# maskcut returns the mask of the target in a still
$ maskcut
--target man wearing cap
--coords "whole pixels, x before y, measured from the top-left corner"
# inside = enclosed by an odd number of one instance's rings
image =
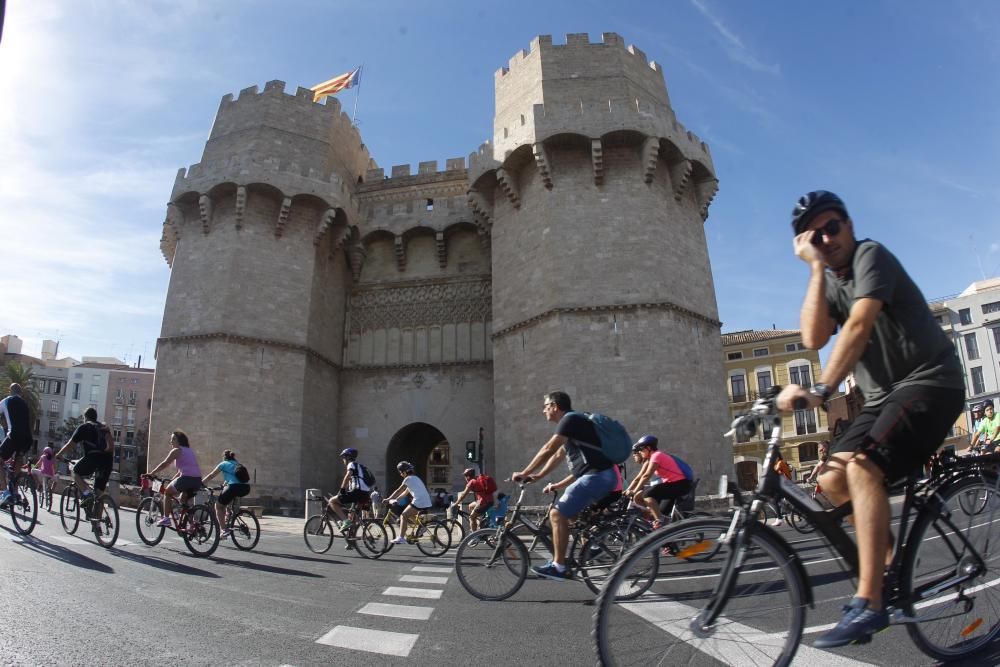
[[[815,409],[825,402],[848,373],[852,372],[866,400],[862,411],[831,447],[831,456],[819,479],[824,492],[836,506],[852,500],[859,562],[858,590],[838,624],[815,641],[814,647],[827,648],[863,641],[888,626],[889,619],[882,600],[885,558],[891,547],[890,512],[886,483],[901,479],[924,464],[933,455],[964,407],[964,386],[961,367],[954,348],[932,316],[926,300],[896,258],[881,244],[868,239],[856,240],[854,225],[841,198],[829,191],[815,191],[802,197],[793,211],[794,253],[809,266],[809,279],[800,317],[803,341],[809,349],[821,349],[834,333],[840,332],[818,383],[809,388],[790,384],[777,397],[780,410]]]

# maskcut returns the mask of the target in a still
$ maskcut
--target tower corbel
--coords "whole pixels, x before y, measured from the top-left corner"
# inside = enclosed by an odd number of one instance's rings
[[[362,268],[367,256],[367,252],[364,246],[360,241],[356,241],[347,248],[347,255],[353,279],[357,283],[360,279]]]
[[[512,205],[516,208],[520,209],[520,200],[518,188],[516,182],[504,168],[501,167],[496,169],[495,173],[498,183]]]
[[[658,163],[660,147],[659,137],[648,137],[643,141],[642,152],[642,160],[644,171],[644,182],[648,184],[652,183]]]
[[[718,179],[714,178],[709,178],[695,183],[695,192],[702,220],[706,220],[708,216],[708,209],[718,190]]]
[[[246,206],[247,194],[246,186],[238,186],[236,190],[235,205],[235,225],[237,229],[241,229]]]
[[[280,238],[287,223],[290,211],[292,201],[290,197],[285,197],[280,206],[275,231],[275,237]]]
[[[199,209],[203,232],[206,236],[209,232],[213,214],[213,203],[211,199],[208,195],[201,195],[199,198]]]
[[[550,163],[547,152],[543,143],[537,142],[532,145],[532,149],[537,169],[545,187],[552,190],[553,185],[550,170]]]
[[[601,139],[593,139],[591,142],[591,149],[594,183],[597,187],[603,184],[604,176],[603,148]]]
[[[686,159],[681,160],[670,167],[670,177],[672,184],[674,197],[676,201],[680,202],[688,185],[690,177],[693,171],[693,165],[691,161]]]
[[[319,245],[320,242],[323,236],[329,228],[331,228],[336,218],[336,209],[330,208],[325,211],[320,218],[320,222],[316,230],[313,241],[314,245]]]

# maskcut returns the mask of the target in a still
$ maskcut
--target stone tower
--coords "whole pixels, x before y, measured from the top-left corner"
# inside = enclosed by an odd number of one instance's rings
[[[718,185],[708,147],[678,123],[671,108],[661,67],[615,34],[605,33],[600,43],[590,43],[587,34],[569,34],[565,45],[554,45],[550,36],[540,36],[495,74],[496,109],[493,140],[472,156],[470,166],[470,205],[490,227],[493,273],[494,404],[499,469],[510,470],[524,465],[550,431],[539,429],[543,392],[562,388],[572,396],[575,408],[602,412],[621,420],[635,437],[647,432],[658,434],[665,448],[686,458],[707,482],[730,470],[723,439],[727,416],[719,322],[703,224]]]
[[[370,158],[355,128],[334,99],[326,105],[314,104],[311,91],[300,87],[294,95],[285,94],[283,81],[267,82],[262,93],[254,86],[222,100],[200,163],[178,173],[170,200],[161,245],[171,273],[157,357],[150,439],[150,459],[153,464],[166,453],[170,430],[186,430],[207,473],[227,447],[252,460],[258,482],[273,493],[300,496],[300,489],[323,485],[334,473],[337,460],[326,451],[336,440],[346,291],[352,277],[343,248],[360,217],[354,192],[357,182],[370,166]]]
[[[395,463],[409,459],[431,488],[459,488],[467,447],[482,448],[486,470],[501,480],[526,463],[552,430],[540,417],[544,391],[567,390],[579,408],[603,412],[623,421],[634,435],[652,431],[711,483],[733,467],[722,437],[727,415],[720,331],[703,226],[717,183],[707,147],[675,121],[660,68],[612,33],[592,45],[586,35],[569,35],[563,46],[542,35],[497,74],[494,138],[466,161],[462,158],[380,169],[334,98],[317,105],[306,88],[287,95],[280,80],[224,97],[200,162],[177,174],[160,243],[171,272],[157,360],[150,434],[150,463],[165,455],[171,429],[185,430],[207,469],[230,447],[255,474],[255,494],[301,506],[303,488],[334,490],[340,479],[339,450],[356,446],[384,488],[396,488]]]

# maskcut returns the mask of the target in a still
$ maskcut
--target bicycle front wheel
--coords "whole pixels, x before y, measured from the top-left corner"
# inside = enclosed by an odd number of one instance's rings
[[[158,525],[162,517],[162,507],[153,497],[148,497],[142,500],[136,513],[136,530],[141,541],[148,546],[156,546],[162,539],[166,529]]]
[[[436,557],[443,555],[451,548],[451,534],[448,526],[438,520],[430,520],[418,528],[416,543],[419,550],[427,556]]]
[[[254,513],[248,510],[241,510],[232,520],[230,528],[231,531],[230,536],[234,545],[241,550],[248,551],[253,549],[257,545],[260,535],[260,525],[258,520]]]
[[[455,563],[459,581],[469,593],[480,600],[489,601],[504,600],[518,591],[527,577],[529,558],[527,550],[521,541],[504,529],[484,529],[468,534],[458,546]]]
[[[741,569],[726,577],[735,565],[732,541],[720,541],[730,528],[728,519],[692,519],[655,531],[632,549],[616,566],[597,599],[594,621],[595,647],[602,665],[692,664],[789,665],[798,647],[804,625],[807,594],[799,569],[792,563],[796,557],[786,544],[751,521],[747,534],[735,538],[746,540]],[[630,579],[643,577],[653,553],[658,554],[658,575],[648,590],[634,600],[623,599],[615,594],[629,585]],[[688,556],[714,549],[718,543],[721,557],[711,562],[692,561]],[[720,613],[707,627],[696,619],[709,604]]]
[[[304,536],[305,542],[310,551],[314,553],[321,554],[326,553],[331,547],[333,543],[334,537],[333,527],[330,521],[323,515],[314,515],[307,520],[304,529]]]
[[[388,539],[381,520],[368,518],[362,520],[360,524],[355,526],[353,532],[357,553],[364,558],[376,559],[382,556],[387,550]]]
[[[604,583],[612,572],[615,565],[629,549],[639,541],[639,532],[630,532],[626,526],[611,525],[590,536],[575,549],[577,562],[583,581],[594,594],[599,594]],[[659,556],[655,549],[647,552],[644,565],[635,567],[632,576],[623,581],[622,585],[615,595],[621,599],[634,599],[650,588],[657,576]]]
[[[80,504],[79,491],[76,486],[71,484],[64,489],[61,495],[60,502],[60,519],[63,527],[66,533],[71,535],[75,533],[79,525],[80,519]]]
[[[919,622],[905,624],[910,637],[923,652],[937,660],[948,661],[969,657],[989,645],[1000,632],[1000,544],[1000,499],[996,476],[985,474],[980,477],[961,479],[939,490],[940,506],[933,502],[920,513],[908,538],[901,576],[902,594],[909,604],[905,611]],[[955,579],[963,580],[960,584],[948,586],[941,585]]]
[[[12,500],[11,512],[14,525],[17,532],[26,536],[32,532],[37,522],[37,514],[38,506],[34,480],[30,475],[19,474],[15,484],[15,496]]]
[[[220,539],[220,533],[215,513],[207,505],[195,505],[188,510],[179,530],[186,545],[193,555],[200,557],[208,557],[217,549]]]
[[[99,509],[99,514],[92,521],[93,529],[97,542],[106,548],[111,548],[115,543],[119,534],[119,513],[117,505],[110,495],[104,494],[97,501],[95,507]]]

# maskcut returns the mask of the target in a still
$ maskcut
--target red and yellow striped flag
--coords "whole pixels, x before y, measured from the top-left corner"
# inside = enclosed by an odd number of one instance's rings
[[[314,102],[318,102],[328,95],[334,94],[358,84],[360,77],[360,67],[352,71],[338,76],[310,88],[314,93]]]

